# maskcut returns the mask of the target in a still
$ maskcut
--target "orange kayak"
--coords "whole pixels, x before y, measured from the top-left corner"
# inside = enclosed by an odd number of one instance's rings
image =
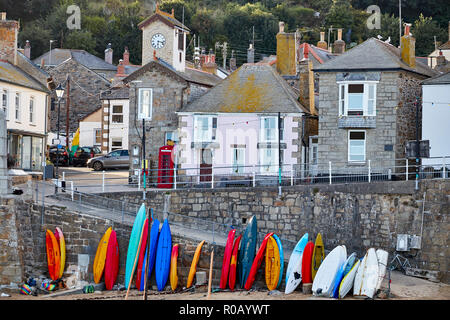
[[[46,232],[46,246],[47,256],[48,268],[51,280],[56,280],[59,278],[60,268],[60,251],[58,242],[53,232],[47,229]]]
[[[170,276],[170,282],[172,290],[175,291],[177,287],[178,282],[177,265],[177,260],[178,256],[179,246],[178,244],[175,244],[172,249],[171,257]]]
[[[240,243],[242,236],[243,235],[239,235],[239,236],[235,241],[233,247],[230,265],[229,276],[229,286],[231,290],[234,290],[235,284],[236,282],[237,266],[238,252]]]

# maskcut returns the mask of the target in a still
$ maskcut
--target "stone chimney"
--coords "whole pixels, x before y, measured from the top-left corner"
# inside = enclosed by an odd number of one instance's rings
[[[31,48],[30,41],[28,40],[26,40],[26,42],[24,50],[24,54],[28,59],[32,59],[30,58],[31,56]]]
[[[342,29],[338,29],[338,34],[337,39],[333,44],[333,53],[338,54],[343,54],[345,51],[345,41],[342,40]]]
[[[210,49],[209,54],[204,56],[204,57],[205,58],[200,61],[204,61],[201,66],[201,70],[207,72],[214,74],[216,74],[217,69],[217,65],[215,62],[215,55],[216,54],[212,53],[212,49]]]
[[[6,12],[1,12],[0,15],[0,59],[5,60],[15,65],[17,64],[17,49],[18,49],[17,45],[19,25],[19,21],[9,20],[6,19]]]
[[[297,73],[297,64],[296,41],[296,33],[284,33],[284,22],[279,22],[279,32],[276,36],[277,42],[277,61],[276,66],[277,70],[280,75],[291,75],[295,76]]]
[[[234,55],[234,50],[232,50],[231,55],[231,57],[229,61],[229,67],[231,71],[235,71],[237,69],[237,65],[236,58]]]
[[[130,54],[128,50],[128,46],[127,48],[126,46],[123,54],[123,64],[126,65],[130,65],[129,58]]]
[[[199,47],[195,47],[194,50],[194,68],[199,69],[201,68],[200,53],[200,49]]]
[[[309,57],[309,43],[304,43],[303,55],[303,59],[299,63],[299,93],[300,103],[304,106],[310,110],[311,114],[317,115],[315,108],[314,83],[314,74],[312,70],[313,66],[312,61]]]
[[[327,42],[325,40],[325,32],[320,32],[320,40],[317,44],[317,47],[327,50],[328,48],[327,46]]]
[[[253,44],[250,44],[250,45],[247,51],[247,63],[254,63],[254,59],[255,49],[253,48]]]
[[[127,76],[125,72],[125,64],[123,60],[121,59],[120,58],[119,63],[117,67],[117,72],[115,76],[116,77],[125,77]]]
[[[405,30],[404,34],[401,38],[401,59],[412,68],[416,68],[415,49],[415,38],[410,34],[410,30],[411,24],[409,24],[405,23]]]
[[[111,43],[108,43],[107,48],[105,50],[105,59],[104,59],[106,63],[112,64],[113,58],[113,49],[111,47]]]

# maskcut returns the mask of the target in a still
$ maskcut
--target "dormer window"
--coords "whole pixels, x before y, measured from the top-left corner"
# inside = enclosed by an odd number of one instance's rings
[[[338,82],[339,88],[339,116],[354,116],[358,117],[367,116],[376,116],[376,82]]]

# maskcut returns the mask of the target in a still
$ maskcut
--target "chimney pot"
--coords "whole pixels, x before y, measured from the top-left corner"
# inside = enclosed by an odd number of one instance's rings
[[[108,43],[107,48],[105,50],[105,61],[110,64],[112,64],[113,56],[113,49],[111,47],[111,43]]]
[[[342,29],[338,29],[338,40],[342,40]]]
[[[28,40],[26,40],[26,42],[24,50],[24,55],[29,59],[30,59],[31,53],[31,48],[30,41]]]
[[[0,20],[6,20],[6,12],[1,12],[0,15],[1,19]]]
[[[127,48],[126,46],[123,54],[123,63],[124,65],[128,65],[130,64],[129,59],[130,54],[128,50],[128,46]]]
[[[284,31],[285,23],[281,21],[279,23],[279,33],[284,33]]]

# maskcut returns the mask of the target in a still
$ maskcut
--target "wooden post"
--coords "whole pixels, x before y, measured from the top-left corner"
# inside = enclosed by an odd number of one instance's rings
[[[209,275],[208,292],[207,296],[207,300],[209,300],[211,295],[211,291],[212,277],[213,259],[214,255],[214,247],[211,252],[210,266]]]

